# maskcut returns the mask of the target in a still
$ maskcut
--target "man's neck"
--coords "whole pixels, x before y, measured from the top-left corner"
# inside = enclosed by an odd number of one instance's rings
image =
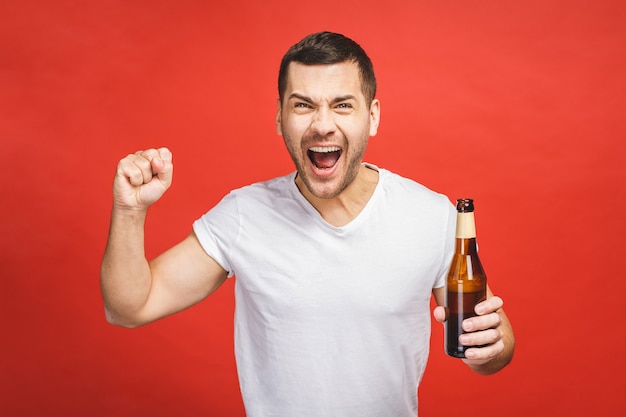
[[[335,197],[327,199],[319,198],[312,195],[301,179],[297,176],[295,182],[302,194],[320,214],[325,221],[336,227],[342,227],[354,220],[367,204],[371,197],[378,183],[379,174],[377,170],[366,165],[362,165],[356,178],[343,192]]]

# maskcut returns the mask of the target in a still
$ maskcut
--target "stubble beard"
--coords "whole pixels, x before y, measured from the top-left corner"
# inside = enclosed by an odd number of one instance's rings
[[[359,172],[368,141],[366,141],[350,155],[342,155],[342,157],[349,158],[347,162],[347,169],[336,187],[328,189],[327,184],[334,180],[321,181],[322,186],[316,187],[320,182],[311,178],[306,174],[305,165],[309,163],[308,157],[301,158],[301,149],[288,145],[293,142],[287,139],[289,138],[284,138],[289,153],[296,168],[297,175],[302,181],[308,190],[314,197],[322,199],[331,199],[341,194],[356,178]]]

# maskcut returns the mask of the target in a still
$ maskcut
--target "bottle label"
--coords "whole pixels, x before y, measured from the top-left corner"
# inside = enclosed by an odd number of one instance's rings
[[[456,238],[462,238],[467,239],[476,237],[476,233],[474,216],[474,212],[465,212],[463,213],[457,213]]]

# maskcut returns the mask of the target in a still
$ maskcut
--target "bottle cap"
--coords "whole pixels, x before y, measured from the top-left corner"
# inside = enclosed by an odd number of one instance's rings
[[[457,199],[457,203],[456,208],[457,212],[473,212],[474,208],[473,199],[463,198],[465,199]]]

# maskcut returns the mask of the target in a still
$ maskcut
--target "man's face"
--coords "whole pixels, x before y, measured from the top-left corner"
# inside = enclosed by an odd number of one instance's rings
[[[292,62],[288,69],[287,83],[282,104],[280,102],[276,120],[278,134],[282,135],[287,148],[295,164],[299,177],[314,196],[320,198],[332,198],[340,194],[355,178],[359,170],[369,137],[376,135],[379,119],[379,104],[377,99],[368,105],[362,91],[357,63],[350,62],[328,65],[308,65]]]

